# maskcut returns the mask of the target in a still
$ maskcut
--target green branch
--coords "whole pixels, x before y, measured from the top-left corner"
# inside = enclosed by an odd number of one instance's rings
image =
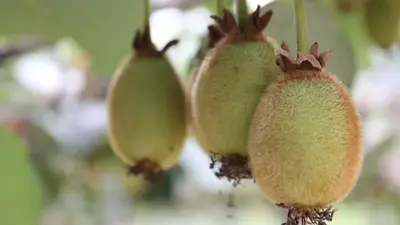
[[[223,14],[223,10],[225,6],[225,1],[223,0],[217,0],[217,13],[218,15],[222,15]]]
[[[303,4],[303,0],[294,0],[294,8],[296,25],[297,43],[297,51],[300,52],[308,52],[308,45],[307,32],[306,19],[305,12]]]
[[[150,17],[151,11],[150,0],[144,0],[144,25],[145,29],[149,28],[149,36],[150,34]]]
[[[244,31],[245,26],[247,22],[249,14],[248,16],[247,0],[237,0],[236,3],[236,7],[237,11],[238,21],[239,29],[242,31]]]

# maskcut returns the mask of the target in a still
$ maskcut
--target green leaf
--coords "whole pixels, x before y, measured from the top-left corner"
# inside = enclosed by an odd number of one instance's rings
[[[94,70],[95,74],[104,74],[108,76],[112,75],[116,66],[124,55],[130,52],[131,41],[135,31],[140,25],[143,19],[143,1],[133,0],[106,1],[88,0],[70,0],[66,1],[42,0],[31,1],[25,0],[2,0],[0,3],[0,35],[10,36],[10,35],[33,34],[39,35],[47,39],[51,39],[68,36],[72,37],[90,53],[92,57]]]
[[[25,145],[12,133],[0,127],[0,163],[1,167],[0,172],[0,178],[1,182],[0,189],[0,224],[5,225],[39,225],[44,204],[43,199],[43,195],[40,184],[34,175],[29,165],[28,152]]]
[[[37,175],[38,179],[41,183],[45,192],[45,197],[50,201],[58,197],[61,188],[62,182],[62,177],[58,170],[57,172],[52,165],[53,161],[57,154],[61,151],[60,147],[56,141],[40,126],[36,124],[32,121],[29,121],[26,127],[25,134],[27,138],[27,146],[29,149],[29,159],[32,166],[31,167]]]

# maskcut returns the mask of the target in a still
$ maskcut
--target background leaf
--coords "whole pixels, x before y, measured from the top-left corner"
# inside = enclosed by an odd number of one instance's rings
[[[0,224],[9,225],[39,225],[43,206],[43,194],[41,191],[41,185],[34,175],[29,165],[28,151],[23,143],[12,133],[0,127],[0,141],[1,145],[0,150],[0,163],[1,167],[0,172],[0,178],[1,182],[0,189]]]
[[[0,35],[11,36],[26,34],[34,34],[46,39],[52,39],[64,36],[68,36],[72,37],[92,55],[94,73],[105,74],[109,76],[113,74],[115,67],[124,55],[130,52],[130,47],[132,38],[135,31],[141,24],[143,13],[142,0],[129,0],[109,1],[87,0],[83,1],[77,0],[38,0],[34,1],[24,0],[2,0],[0,3]]]

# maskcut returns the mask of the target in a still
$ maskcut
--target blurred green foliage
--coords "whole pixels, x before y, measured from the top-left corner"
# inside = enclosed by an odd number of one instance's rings
[[[25,127],[24,134],[27,140],[27,145],[29,152],[29,159],[32,165],[32,167],[38,176],[38,177],[43,184],[46,199],[50,201],[57,197],[61,187],[62,183],[62,178],[60,172],[55,170],[53,165],[55,157],[60,153],[60,146],[43,128],[36,124],[30,121],[28,121]]]
[[[215,0],[204,0],[202,4],[203,6],[207,8],[212,12],[217,12],[217,4]],[[225,5],[225,8],[230,9],[232,8],[234,1],[235,0],[223,0],[223,4]]]
[[[350,40],[343,31],[334,14],[324,7],[321,1],[305,1],[304,5],[307,15],[307,26],[309,45],[310,47],[313,42],[318,42],[320,47],[320,52],[329,49],[333,49],[334,53],[327,65],[327,69],[337,75],[346,86],[351,86],[354,77],[358,67],[355,51]],[[267,5],[263,9],[264,12],[272,9],[274,13],[270,23],[264,33],[269,36],[275,39],[280,44],[283,40],[288,44],[293,54],[296,50],[296,37],[295,20],[293,12],[293,6],[291,1],[283,0],[279,0]],[[360,25],[352,23],[353,27]]]
[[[12,36],[28,34],[33,35],[37,35],[43,38],[52,40],[60,37],[67,36],[73,37],[81,45],[91,54],[93,61],[93,69],[95,73],[103,74],[110,76],[113,74],[115,67],[124,55],[129,53],[132,39],[136,29],[139,27],[143,19],[142,1],[122,0],[117,1],[79,0],[58,1],[46,0],[38,0],[34,1],[24,0],[2,0],[0,3],[0,36]]]
[[[365,4],[365,16],[364,16],[367,26],[367,30],[372,40],[382,48],[390,48],[396,40],[398,36],[398,32],[400,17],[400,1],[396,0],[368,0]]]
[[[0,141],[1,145],[0,150],[0,178],[1,182],[0,189],[0,224],[9,225],[39,225],[44,204],[42,189],[41,185],[33,173],[30,166],[27,148],[21,140],[14,134],[0,127]]]

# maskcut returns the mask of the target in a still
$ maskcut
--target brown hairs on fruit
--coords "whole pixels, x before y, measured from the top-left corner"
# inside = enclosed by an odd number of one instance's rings
[[[210,32],[221,38],[213,49],[208,51],[201,64],[193,84],[191,92],[191,101],[192,121],[196,136],[204,150],[210,155],[212,161],[210,167],[218,166],[216,177],[225,178],[237,185],[242,179],[248,179],[252,178],[250,170],[248,166],[247,137],[250,123],[253,112],[265,87],[276,78],[280,70],[275,64],[274,46],[269,37],[263,35],[262,31],[266,28],[272,16],[272,10],[260,15],[261,8],[259,7],[244,21],[236,22],[234,15],[229,10],[224,10],[222,17],[212,16],[216,23],[209,27]]]
[[[278,55],[277,62],[281,69],[278,79],[266,88],[252,119],[248,147],[253,177],[270,201],[289,210],[289,216],[287,224],[296,224],[300,221],[307,221],[311,224],[321,224],[325,220],[330,220],[333,213],[330,205],[343,199],[348,195],[357,182],[362,163],[361,131],[359,115],[348,91],[335,76],[324,69],[331,51],[318,54],[318,44],[314,43],[309,53],[297,53],[297,59],[292,58],[287,46],[283,41],[281,49],[277,50]]]

